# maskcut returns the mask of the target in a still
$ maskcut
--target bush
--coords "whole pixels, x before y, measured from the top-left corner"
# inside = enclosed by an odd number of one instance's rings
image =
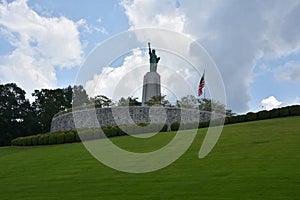
[[[49,136],[49,144],[57,144],[57,133],[51,133]]]
[[[168,130],[168,125],[166,124],[164,124],[160,131],[161,132],[167,132]]]
[[[75,133],[75,141],[77,142],[81,142],[81,140],[79,136],[77,130]]]
[[[235,116],[236,118],[236,120],[239,124],[241,122],[245,122],[246,120],[246,115],[237,115],[239,116]]]
[[[57,133],[57,144],[63,144],[65,141],[65,134],[63,133]]]
[[[285,108],[280,108],[279,111],[279,116],[282,117],[286,117],[290,115],[289,110],[287,107],[283,107]]]
[[[178,122],[173,122],[171,125],[171,131],[178,131],[180,126],[180,123]]]
[[[279,111],[280,113],[280,109],[273,109],[269,111],[270,117],[271,118],[275,118],[280,116]]]
[[[38,145],[38,143],[40,135],[34,135],[32,138],[32,145]]]
[[[201,122],[198,124],[198,128],[202,128],[209,127],[209,125],[210,121],[205,121],[207,122]]]
[[[238,121],[238,116],[230,116],[232,117],[227,117],[225,120],[225,124],[231,124],[239,122]]]
[[[75,135],[73,131],[69,131],[65,133],[65,143],[73,143],[75,140]]]
[[[265,111],[261,111],[257,113],[257,117],[259,120],[268,119],[270,118],[270,114],[269,111],[263,110]]]
[[[28,136],[24,139],[26,139],[26,145],[28,146],[32,146],[32,138],[34,137],[30,136]]]
[[[41,145],[48,145],[49,143],[49,134],[44,134],[40,136],[39,143],[41,138],[42,138],[42,142]]]
[[[257,120],[257,114],[252,112],[250,112],[246,114],[245,119],[247,121],[252,121]]]
[[[290,115],[293,116],[295,116],[300,115],[300,106],[299,105],[296,105],[288,107]]]

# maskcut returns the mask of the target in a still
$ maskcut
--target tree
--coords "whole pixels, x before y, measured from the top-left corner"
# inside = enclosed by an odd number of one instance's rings
[[[228,116],[232,116],[236,114],[231,111],[233,110],[225,109],[225,105],[220,103],[216,101],[211,99],[204,98],[199,100],[200,103],[199,108],[201,110],[208,111],[212,111],[212,108],[214,108],[214,111],[218,113],[223,113],[227,115]]]
[[[38,119],[38,123],[40,127],[39,129],[39,133],[43,133],[51,131],[50,130],[51,122],[54,115],[60,111],[63,111],[72,106],[72,98],[71,100],[72,92],[70,85],[68,88],[62,89],[49,89],[35,90],[32,94],[33,97],[35,97],[35,101],[31,104],[34,109],[35,115],[36,115]]]
[[[149,100],[146,102],[144,103],[148,106],[161,106],[166,107],[164,106],[169,106],[171,105],[169,101],[165,99],[166,95],[162,95],[158,96],[154,96]]]
[[[33,127],[32,110],[30,106],[30,102],[25,97],[26,92],[20,88],[14,83],[9,83],[4,85],[0,85],[0,126],[1,130],[0,137],[0,146],[6,145],[10,144],[11,139],[22,136],[30,135],[30,128]]]
[[[78,85],[74,85],[73,90],[73,107],[81,106],[87,104],[89,104],[90,103],[89,98],[87,94],[85,89],[84,89],[82,85],[76,86]]]
[[[191,95],[186,95],[188,96],[183,97],[179,100],[176,103],[178,107],[192,109],[192,108],[197,109],[199,106],[199,101],[195,96]]]
[[[95,107],[101,108],[105,107],[109,107],[113,105],[114,104],[113,101],[104,95],[98,95],[94,97],[89,100],[95,104]]]
[[[123,96],[118,102],[118,106],[140,106],[143,104],[137,100],[138,98],[139,97],[134,97],[130,96],[132,97],[127,97],[127,98],[126,100]]]

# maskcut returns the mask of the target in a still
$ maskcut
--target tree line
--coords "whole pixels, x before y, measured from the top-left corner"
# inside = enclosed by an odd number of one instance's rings
[[[32,103],[25,97],[26,93],[23,89],[19,87],[14,83],[8,83],[6,84],[0,84],[0,146],[10,145],[10,141],[15,138],[32,135],[40,133],[46,133],[50,131],[51,121],[54,115],[60,112],[66,112],[69,108],[90,105],[101,108],[103,107],[120,106],[141,106],[142,104],[137,97],[120,98],[116,103],[112,100],[104,95],[98,95],[94,97],[89,97],[85,89],[81,85],[69,86],[65,88],[51,89],[44,89],[36,90],[31,94],[34,99]],[[198,108],[202,110],[210,111],[212,106],[221,110],[226,108],[223,105],[208,99],[198,99],[191,95],[182,98],[176,102],[176,105],[172,105],[164,96],[154,97],[147,102],[144,103],[149,106],[158,105],[163,106],[189,108]],[[228,116],[233,114],[231,110],[226,110]]]

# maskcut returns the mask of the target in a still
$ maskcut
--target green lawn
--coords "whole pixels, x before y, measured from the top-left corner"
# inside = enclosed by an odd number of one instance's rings
[[[300,117],[289,117],[230,125],[225,126],[219,141],[211,153],[204,159],[198,159],[198,152],[207,129],[200,129],[193,144],[181,158],[166,168],[154,172],[143,174],[132,174],[120,172],[109,168],[94,159],[80,143],[50,146],[25,148],[8,147],[0,148],[0,199],[22,200],[71,199],[162,199],[263,199],[300,199]],[[148,151],[164,145],[173,137],[175,133],[162,133],[148,140],[134,139],[127,137],[122,137],[111,139],[116,143],[124,148],[140,152]]]

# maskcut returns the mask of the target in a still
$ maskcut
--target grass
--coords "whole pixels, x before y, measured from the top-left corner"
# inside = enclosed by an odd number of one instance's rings
[[[27,148],[8,147],[0,148],[0,199],[44,200],[51,199],[143,199],[246,199],[300,199],[300,117],[289,117],[230,125],[225,126],[222,134],[217,144],[211,153],[204,159],[198,159],[198,152],[207,129],[200,129],[193,143],[186,153],[171,165],[158,171],[144,174],[132,174],[120,172],[105,166],[93,158],[86,150],[81,143]],[[144,140],[127,137],[112,138],[113,142],[126,149],[139,152],[149,151],[166,144],[176,134],[171,132],[160,134],[148,140]]]

